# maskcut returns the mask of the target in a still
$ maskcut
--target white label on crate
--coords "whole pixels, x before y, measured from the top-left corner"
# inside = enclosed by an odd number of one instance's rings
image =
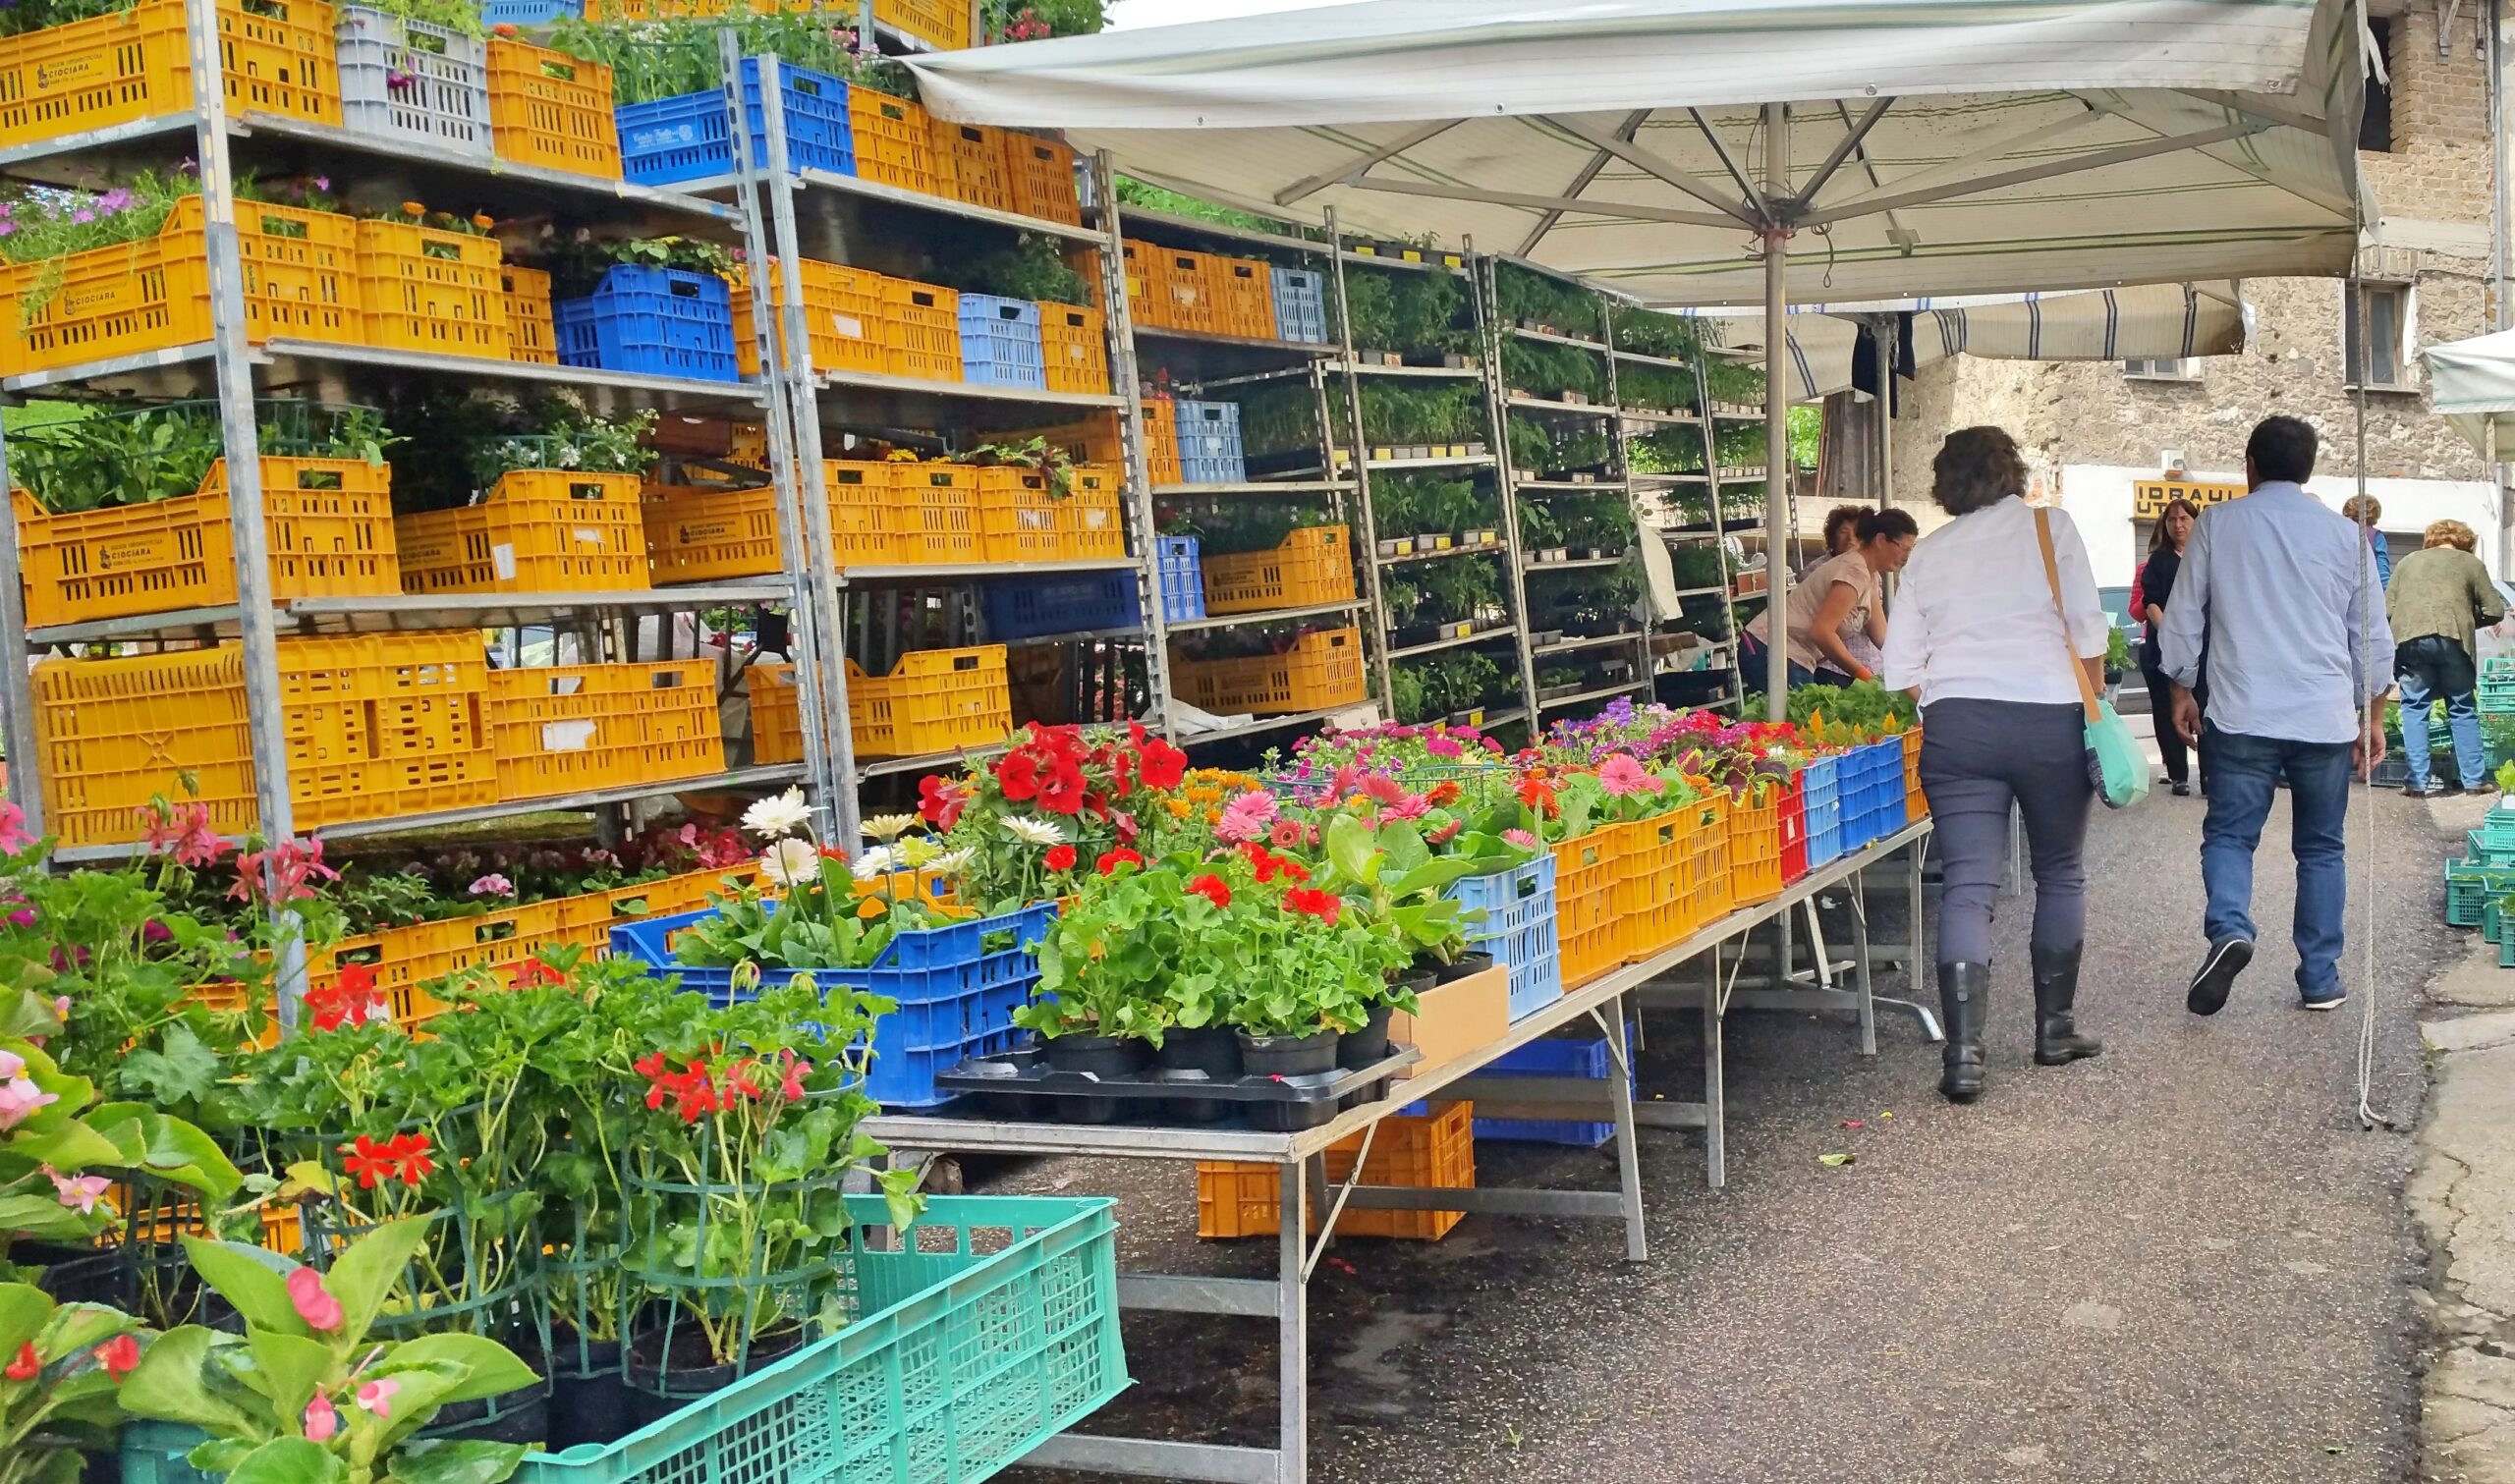
[[[863,320],[855,316],[833,313],[832,320],[835,333],[842,338],[853,340],[861,340],[866,338]]]
[[[494,575],[501,580],[513,580],[518,575],[514,549],[511,543],[498,543],[491,547],[490,554]]]
[[[571,530],[571,535],[574,540],[587,546],[599,547],[603,541],[603,533],[600,529],[591,527],[576,527]]]
[[[579,719],[544,723],[541,730],[541,747],[544,752],[574,752],[587,750],[591,744],[597,725],[593,720]]]

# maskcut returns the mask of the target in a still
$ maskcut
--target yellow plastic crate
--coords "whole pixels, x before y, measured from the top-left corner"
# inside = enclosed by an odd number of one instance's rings
[[[511,357],[502,246],[493,238],[387,220],[363,220],[357,223],[360,302],[367,343],[381,348],[503,359]]]
[[[1788,790],[1776,780],[1760,789],[1760,802],[1756,792],[1732,802],[1726,813],[1727,866],[1730,899],[1734,906],[1752,906],[1777,897],[1785,887],[1780,817]]]
[[[184,0],[145,0],[130,9],[0,39],[0,147],[41,142],[75,133],[181,114],[194,106]],[[340,127],[342,120],[331,5],[314,0],[219,0],[217,6],[227,105],[232,114],[268,113]]]
[[[816,371],[857,371],[882,374],[887,368],[884,319],[883,276],[869,271],[806,259],[800,265],[811,364]],[[732,294],[735,342],[741,372],[748,377],[759,374],[759,361],[751,292],[746,282],[737,281]],[[780,307],[785,303],[782,273],[770,271],[771,304]],[[785,355],[784,315],[771,318],[778,354]]]
[[[503,473],[483,503],[464,508],[398,517],[395,521],[403,590],[414,594],[470,592],[608,592],[648,588],[649,561],[643,523],[643,497],[639,475],[537,469]]]
[[[1201,570],[1207,613],[1213,615],[1263,611],[1353,599],[1357,595],[1349,526],[1335,524],[1295,529],[1274,550],[1202,557]]]
[[[230,499],[224,459],[215,462],[195,496],[60,516],[44,514],[24,491],[15,491],[28,624],[41,626],[230,604],[238,600]],[[385,595],[401,590],[395,534],[390,514],[390,467],[357,461],[263,457],[259,458],[272,595],[277,598]]]
[[[712,666],[699,660],[548,667],[491,672],[488,678],[488,711],[501,799],[522,799],[590,790],[705,776],[725,771]]]
[[[1417,1188],[1475,1188],[1473,1103],[1455,1101],[1426,1116],[1398,1115],[1382,1120],[1374,1128],[1369,1154],[1362,1158],[1362,1184]],[[1281,1217],[1279,1165],[1200,1161],[1197,1167],[1199,1237],[1212,1239],[1278,1235]],[[1337,1220],[1336,1235],[1425,1240],[1440,1240],[1463,1219],[1465,1212],[1365,1210],[1349,1206]],[[1351,1177],[1364,1137],[1356,1133],[1325,1150],[1325,1173],[1331,1202],[1335,1186]],[[1310,1229],[1315,1233],[1324,1213],[1314,1200],[1308,1213]]]
[[[1003,211],[1014,210],[1014,198],[1008,168],[1005,133],[1000,129],[928,117],[938,193],[960,201]]]
[[[983,519],[980,470],[969,466],[942,462],[901,463],[887,465],[888,494],[880,520],[888,551],[887,562],[896,565],[964,565],[981,560]],[[841,541],[842,558],[848,543]],[[850,521],[862,519],[851,512]]]
[[[488,803],[497,797],[485,717],[486,666],[480,634],[473,631],[281,638],[278,654],[292,801],[298,829]],[[218,831],[239,836],[259,826],[239,644],[207,648],[100,660],[49,659],[35,667],[36,730],[47,822],[66,845],[114,845],[139,839],[151,797],[185,798],[188,780]]]
[[[849,87],[850,124],[857,175],[862,179],[924,194],[940,194],[940,179],[934,152],[930,115],[920,104],[862,86]]]
[[[1073,470],[1071,490],[1062,498],[1055,495],[1045,472],[1018,467],[976,468],[982,561],[1005,564],[1124,559],[1125,529],[1119,498],[1124,479],[1116,467],[1078,465]]]
[[[754,663],[745,671],[750,705],[753,759],[755,764],[802,762],[804,755],[799,691],[791,663]]]
[[[1069,225],[1079,225],[1082,221],[1077,184],[1075,151],[1061,142],[1009,131],[1004,139],[1013,199],[1012,209],[1018,213]]]
[[[850,727],[858,757],[911,756],[1002,742],[1012,731],[1005,645],[917,651],[903,656],[887,677],[869,677],[850,659],[847,670]]]
[[[874,0],[873,11],[878,24],[889,26],[944,50],[963,49],[975,44],[971,31],[971,8],[957,0]]]
[[[1676,811],[1685,845],[1680,890],[1671,907],[1674,919],[1668,942],[1681,942],[1729,912],[1732,903],[1726,819],[1728,808],[1726,794],[1716,792],[1707,797],[1688,804]]]
[[[963,379],[957,291],[910,281],[886,278],[882,280],[883,313],[881,323],[885,374],[955,383]]]
[[[493,145],[499,159],[616,181],[624,176],[613,106],[613,80],[609,67],[512,39],[493,36],[488,41],[488,81]]]
[[[1173,665],[1177,693],[1192,705],[1220,714],[1283,714],[1357,704],[1366,698],[1361,633],[1356,627],[1304,632],[1286,653],[1246,658],[1202,661],[1179,659]]]
[[[1105,332],[1105,316],[1097,309],[1045,302],[1039,303],[1045,385],[1049,391],[1105,394],[1112,390]]]
[[[1624,962],[1612,906],[1623,863],[1625,826],[1600,828],[1551,847],[1557,866],[1557,936],[1561,974],[1567,990]]]
[[[510,357],[520,363],[558,364],[551,294],[551,278],[547,272],[507,264],[501,270],[504,305],[508,325]]]
[[[643,522],[655,585],[667,585],[720,580],[731,577],[775,575],[785,570],[778,530],[774,487],[765,484],[748,488],[650,485],[644,489]]]
[[[206,342],[212,334],[202,205],[197,196],[179,199],[157,236],[39,262],[0,266],[0,300],[12,306],[14,334],[0,337],[0,375],[12,375]],[[255,343],[278,337],[356,345],[365,339],[358,287],[357,221],[345,215],[254,202],[238,202],[238,232],[244,271],[248,339]]]
[[[1205,286],[1212,309],[1215,332],[1236,337],[1273,340],[1277,330],[1273,301],[1271,265],[1265,261],[1215,255],[1206,259]]]

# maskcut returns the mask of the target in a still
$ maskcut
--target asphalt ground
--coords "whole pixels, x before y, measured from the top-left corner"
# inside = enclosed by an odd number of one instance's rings
[[[2001,900],[1987,1096],[1962,1109],[1935,1096],[1936,1056],[1908,1017],[1881,1017],[1877,1057],[1861,1058],[1849,1017],[1737,1012],[1728,1024],[1729,1183],[1705,1188],[1700,1135],[1648,1129],[1641,1135],[1650,1261],[1624,1263],[1620,1226],[1472,1216],[1439,1244],[1340,1239],[1310,1289],[1313,1479],[1320,1484],[1600,1481],[2382,1481],[2414,1477],[2426,1258],[2400,1200],[2426,1078],[2415,1021],[2419,987],[2442,962],[2436,861],[2460,851],[2436,812],[2392,793],[2353,797],[2349,1007],[2332,1015],[2298,1010],[2286,930],[2294,895],[2284,795],[2265,831],[2256,892],[2263,950],[2219,1017],[2190,1017],[2182,991],[2200,952],[2199,801],[2161,795],[2091,831],[2092,917],[2079,1008],[2105,1054],[2062,1070],[2031,1067],[2024,901]],[[1135,1385],[1086,1430],[1263,1445],[1272,1440],[1277,1386],[1271,1322],[1130,1313],[1125,1326]],[[1119,1195],[1124,1270],[1259,1275],[1272,1272],[1272,1241],[1200,1242],[1188,1165],[1058,1159],[967,1168],[972,1188]],[[1479,1142],[1480,1182],[1611,1189],[1613,1153]],[[1701,1040],[1690,1013],[1651,1017],[1640,1062],[1645,1096],[1693,1097],[1701,1083]],[[2375,828],[2373,1102],[2396,1127],[2361,1129],[2357,1086],[2371,821]],[[1879,937],[1901,938],[1900,892],[1872,902]]]

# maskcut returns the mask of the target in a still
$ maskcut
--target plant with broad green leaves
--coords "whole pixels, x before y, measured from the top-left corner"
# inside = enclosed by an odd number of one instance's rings
[[[443,1406],[513,1393],[536,1382],[531,1368],[497,1342],[472,1335],[440,1334],[390,1343],[368,1334],[391,1291],[423,1243],[431,1217],[415,1217],[379,1225],[340,1252],[323,1272],[256,1247],[187,1237],[184,1241],[195,1271],[237,1310],[245,1325],[242,1336],[184,1325],[151,1342],[120,1389],[121,1407],[131,1415],[199,1427],[211,1435],[188,1456],[195,1468],[244,1484],[496,1484],[511,1476],[527,1450],[518,1444],[418,1438]]]
[[[89,1303],[59,1304],[38,1287],[21,1282],[0,1284],[0,1484],[77,1484],[82,1472],[82,1453],[107,1451],[123,1418],[118,1394],[124,1379],[141,1355],[138,1321],[116,1309]]]

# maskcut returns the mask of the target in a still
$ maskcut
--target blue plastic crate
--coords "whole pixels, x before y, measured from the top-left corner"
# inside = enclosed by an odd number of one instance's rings
[[[520,27],[544,26],[559,20],[581,18],[584,9],[583,0],[484,0],[479,10],[484,26],[514,25]]]
[[[730,174],[736,164],[723,94],[714,88],[614,108],[625,178],[634,184],[660,185]],[[847,81],[825,73],[786,65],[780,71],[789,165],[797,171],[809,169],[843,175],[855,175]],[[744,93],[754,165],[764,168],[767,157],[767,136],[755,58],[743,61]]]
[[[1040,307],[1034,302],[966,293],[959,295],[959,322],[964,380],[970,384],[1045,390],[1044,357],[1040,329]]]
[[[934,1088],[934,1075],[966,1056],[1008,1050],[1013,1036],[1011,1015],[1028,1000],[1038,975],[1034,948],[1044,937],[1057,909],[1051,903],[1018,911],[899,934],[870,967],[806,971],[821,990],[849,986],[897,1001],[898,1009],[876,1022],[867,1093],[884,1105],[908,1108],[932,1106],[948,1099]],[[611,931],[612,951],[680,976],[681,988],[707,994],[721,1004],[732,992],[732,969],[681,966],[669,948],[675,932],[715,913],[710,908],[618,924]],[[1010,930],[1013,945],[990,952],[983,946],[987,935]]]
[[[1270,272],[1278,339],[1290,342],[1323,344],[1327,342],[1324,284],[1321,272],[1276,266]]]
[[[1181,456],[1184,483],[1239,483],[1247,480],[1240,407],[1237,403],[1180,399],[1175,402],[1176,427]]]
[[[1899,739],[1855,748],[1841,757],[1837,788],[1841,800],[1843,850],[1858,849],[1896,831],[1905,823],[1905,793],[1902,770],[1902,746]]]
[[[1200,537],[1169,536],[1156,538],[1159,584],[1164,622],[1173,623],[1207,618],[1202,574]]]
[[[1483,919],[1466,926],[1468,950],[1488,954],[1509,972],[1509,1016],[1516,1021],[1561,997],[1555,887],[1556,864],[1550,853],[1543,853],[1511,871],[1459,881],[1447,893],[1466,911],[1483,911]]]
[[[643,374],[724,381],[739,381],[729,284],[716,274],[633,264],[614,264],[606,273],[593,297],[556,302],[553,311],[560,362],[568,365]]]
[[[981,588],[981,607],[990,639],[999,642],[1034,638],[1041,635],[1136,626],[1142,622],[1137,574],[1131,571],[990,581]]]
[[[1580,1038],[1550,1037],[1534,1041],[1499,1058],[1477,1073],[1481,1076],[1533,1076],[1603,1079],[1610,1074],[1611,1061],[1607,1040],[1601,1036]],[[1499,1141],[1532,1142],[1594,1148],[1614,1137],[1615,1123],[1545,1120],[1490,1119],[1474,1119],[1475,1137]],[[1629,1086],[1631,1079],[1632,1026],[1628,1023],[1625,1030]]]
[[[1845,852],[1841,776],[1842,754],[1812,759],[1802,773],[1807,831],[1807,864],[1812,870],[1832,860]]]

